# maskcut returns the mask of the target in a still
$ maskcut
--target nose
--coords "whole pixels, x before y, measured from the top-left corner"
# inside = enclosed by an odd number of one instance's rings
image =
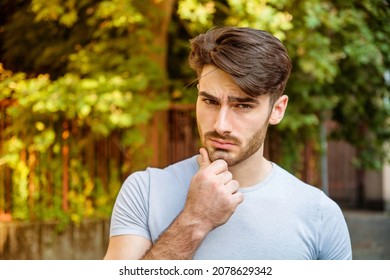
[[[221,135],[223,135],[230,134],[232,131],[232,125],[230,119],[229,109],[226,105],[226,107],[221,107],[219,111],[218,112],[216,120],[215,119],[214,130],[217,132]]]

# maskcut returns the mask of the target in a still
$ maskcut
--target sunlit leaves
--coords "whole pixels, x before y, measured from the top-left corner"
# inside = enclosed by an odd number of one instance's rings
[[[75,10],[77,0],[55,0],[51,1],[39,0],[32,0],[31,5],[31,9],[35,14],[35,21],[57,21],[65,26],[69,27],[73,25],[76,21],[78,19],[77,14],[77,10]]]
[[[307,0],[303,1],[287,0],[283,1],[271,0],[229,0],[225,1],[214,1],[215,10],[208,15],[215,25],[248,26],[267,30],[283,41],[287,48],[294,64],[292,75],[285,92],[291,97],[286,116],[279,128],[290,133],[289,139],[300,141],[310,138],[314,139],[318,137],[319,116],[324,111],[333,112],[333,118],[346,128],[339,133],[348,141],[360,149],[370,149],[371,159],[362,155],[362,167],[366,161],[367,166],[379,165],[371,163],[383,161],[383,143],[389,139],[388,133],[384,131],[390,116],[384,101],[389,95],[389,86],[384,83],[384,73],[390,66],[390,9],[388,1],[363,1]],[[182,8],[179,13],[185,21],[193,22],[184,6],[190,7],[194,10],[204,11],[206,1],[182,1]],[[362,135],[359,126],[364,126],[371,132]],[[289,141],[293,146],[298,144]]]
[[[140,23],[144,18],[140,12],[135,9],[133,4],[131,2],[133,1],[123,0],[114,0],[112,1],[102,1],[98,4],[95,12],[94,13],[95,17],[104,20],[101,24],[99,28],[126,28],[135,23]]]
[[[146,140],[139,127],[150,119],[155,111],[167,108],[168,101],[165,85],[171,85],[174,99],[193,100],[195,92],[191,87],[194,77],[187,67],[188,39],[214,26],[223,25],[247,26],[267,30],[283,41],[287,48],[294,65],[286,91],[290,99],[285,119],[278,127],[281,133],[288,141],[283,142],[287,162],[294,163],[304,142],[309,139],[315,142],[318,136],[319,117],[323,111],[333,112],[333,118],[343,126],[336,134],[354,144],[362,153],[360,161],[356,161],[359,166],[378,166],[384,152],[383,143],[389,139],[389,85],[384,82],[384,74],[390,67],[390,15],[388,1],[284,0],[179,0],[175,26],[170,28],[170,48],[173,53],[168,71],[157,63],[155,57],[165,53],[168,46],[155,44],[155,32],[159,30],[160,10],[150,11],[150,1],[108,0],[33,0],[16,2],[21,6],[14,6],[15,12],[9,15],[2,11],[3,17],[7,17],[0,29],[2,44],[2,61],[6,66],[0,65],[0,100],[7,100],[7,116],[12,120],[5,131],[7,139],[1,150],[0,165],[7,165],[14,170],[14,179],[19,182],[16,198],[18,205],[25,205],[29,166],[22,159],[23,153],[39,154],[43,157],[53,157],[51,166],[42,167],[53,176],[52,180],[43,175],[34,179],[45,185],[50,179],[61,185],[61,151],[63,143],[72,141],[71,133],[86,132],[72,149],[73,157],[92,139],[101,139],[121,130],[119,145],[125,150],[129,148],[140,149]],[[76,209],[71,218],[77,222],[83,214],[89,215],[94,211],[90,195],[95,195],[95,202],[102,206],[110,199],[106,197],[102,181],[91,181],[81,162],[71,160],[72,172],[71,205]],[[59,217],[62,213],[53,213],[48,210],[42,212],[45,217]],[[53,206],[60,207],[60,194],[54,194]],[[28,217],[26,209],[22,207],[18,217]],[[85,183],[86,188],[84,193],[74,186]],[[63,122],[70,123],[72,128],[63,129]],[[118,177],[109,184],[118,187]],[[7,0],[8,7],[13,5],[13,1]],[[168,75],[176,80],[166,81]],[[367,131],[361,134],[361,126]]]
[[[40,219],[59,219],[78,223],[83,217],[109,213],[122,179],[122,173],[130,170],[114,164],[107,171],[115,177],[106,182],[102,182],[99,174],[92,173],[82,162],[81,155],[95,152],[90,145],[116,133],[120,140],[116,144],[124,155],[129,151],[140,147],[142,135],[138,127],[147,123],[155,111],[168,108],[168,101],[164,86],[166,82],[162,67],[151,57],[151,53],[164,46],[153,46],[153,35],[140,8],[149,4],[124,0],[101,1],[95,0],[56,0],[52,1],[32,0],[16,10],[0,28],[6,66],[0,65],[0,100],[7,100],[5,112],[8,122],[2,137],[6,140],[1,148],[0,164],[12,169],[13,175],[12,182],[19,187],[15,191],[15,218],[28,219],[31,211]],[[62,168],[68,164],[65,160],[69,160],[69,200],[71,211],[68,218],[63,212],[61,199],[63,178]],[[51,189],[50,195],[38,190],[29,201],[40,200],[33,210],[27,203],[29,192],[28,186],[34,186],[43,190]],[[40,162],[36,167],[34,161]],[[126,138],[120,136],[125,133]]]
[[[225,24],[237,26],[247,26],[259,29],[263,29],[273,33],[277,37],[282,40],[285,38],[285,31],[292,28],[291,20],[293,19],[290,13],[286,9],[285,11],[275,8],[275,1],[261,0],[263,1],[252,0],[248,1],[238,0],[230,0],[228,2],[230,6],[230,11]],[[278,5],[281,5],[280,1]]]
[[[178,12],[182,19],[189,21],[189,28],[194,32],[201,32],[213,26],[213,16],[215,12],[215,1],[200,0],[202,1],[194,0],[180,0],[178,4]]]

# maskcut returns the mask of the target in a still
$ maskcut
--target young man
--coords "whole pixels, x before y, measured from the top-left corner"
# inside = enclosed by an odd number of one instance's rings
[[[339,207],[321,191],[300,181],[277,165],[264,158],[263,147],[268,125],[276,125],[283,119],[289,98],[283,94],[292,66],[285,48],[279,40],[266,32],[249,28],[222,27],[213,29],[191,40],[190,66],[198,73],[198,97],[196,107],[198,128],[202,143],[200,154],[163,169],[150,168],[130,175],[123,185],[113,209],[109,244],[105,259],[351,259],[352,254],[349,233],[342,213]]]

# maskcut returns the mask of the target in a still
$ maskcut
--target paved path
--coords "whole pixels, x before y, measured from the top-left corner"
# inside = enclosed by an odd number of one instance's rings
[[[353,259],[360,260],[390,260],[390,214],[380,212],[356,211],[345,210],[344,213],[349,229],[351,238],[353,253]]]

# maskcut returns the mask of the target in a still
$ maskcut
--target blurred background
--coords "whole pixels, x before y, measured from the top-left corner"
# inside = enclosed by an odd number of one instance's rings
[[[225,25],[248,26],[269,31],[281,40],[287,48],[294,66],[286,91],[290,98],[287,114],[280,125],[270,128],[265,147],[266,156],[303,180],[323,190],[342,207],[350,230],[355,259],[390,259],[390,8],[389,0],[218,0],[148,0],[142,1],[120,0],[0,0],[0,259],[102,259],[107,247],[110,215],[118,191],[123,181],[130,173],[148,166],[162,167],[197,153],[199,145],[194,113],[194,103],[197,94],[195,75],[188,65],[189,39],[211,27]]]

